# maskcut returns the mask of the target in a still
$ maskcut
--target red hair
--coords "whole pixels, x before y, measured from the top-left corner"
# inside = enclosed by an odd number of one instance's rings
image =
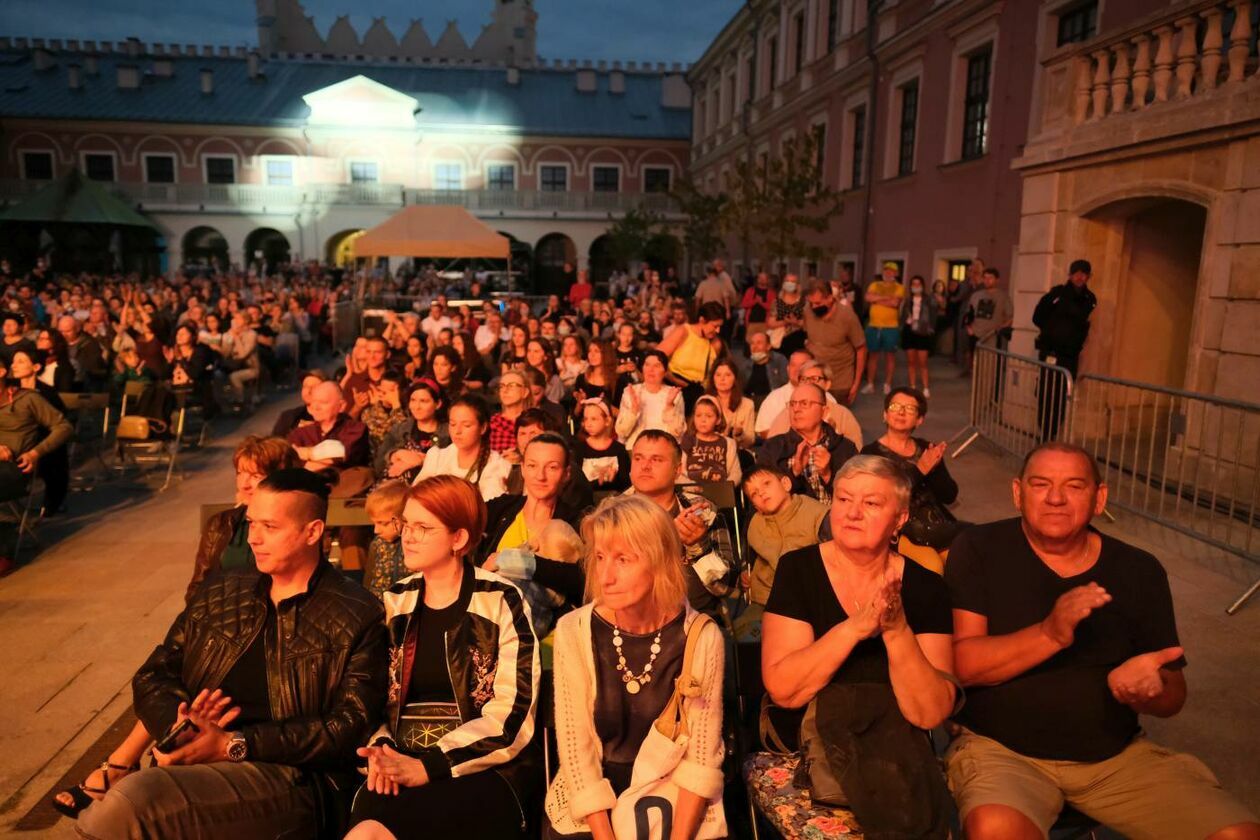
[[[479,490],[465,479],[449,475],[440,475],[421,480],[410,488],[407,498],[416,502],[432,514],[450,531],[464,530],[469,534],[468,542],[463,551],[464,555],[472,554],[485,531],[487,523],[487,509]]]

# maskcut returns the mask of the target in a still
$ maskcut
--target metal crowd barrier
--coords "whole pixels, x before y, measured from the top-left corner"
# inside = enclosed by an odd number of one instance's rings
[[[1066,369],[981,343],[974,349],[969,424],[953,438],[967,437],[951,454],[956,459],[981,435],[1004,452],[1021,459],[1040,443],[1059,438],[1066,429],[1072,397],[1073,382],[1071,374]]]
[[[1260,492],[1260,405],[1087,373],[1079,378],[1073,401],[1069,440],[1091,452],[1109,488],[1108,505],[1134,513],[1251,561],[1260,564],[1257,503]],[[1233,615],[1260,587],[1259,579],[1226,610]]]
[[[969,424],[953,438],[966,438],[951,454],[956,459],[980,436],[1014,458],[1022,458],[1043,441],[1064,440],[1081,446],[1094,458],[1108,487],[1108,508],[1115,507],[1143,517],[1260,565],[1260,512],[1260,405],[1087,373],[1074,380],[1067,369],[981,344],[974,353]],[[1259,579],[1226,610],[1234,614],[1260,587]]]

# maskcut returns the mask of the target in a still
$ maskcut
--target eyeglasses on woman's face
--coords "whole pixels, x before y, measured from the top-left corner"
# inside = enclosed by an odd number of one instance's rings
[[[441,526],[436,526],[418,522],[407,522],[395,516],[391,521],[404,539],[414,539],[418,544],[426,541],[431,532],[445,529]]]

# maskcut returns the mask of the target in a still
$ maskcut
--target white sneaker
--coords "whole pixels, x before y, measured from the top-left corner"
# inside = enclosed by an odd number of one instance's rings
[[[890,383],[885,383],[883,387],[883,394],[886,395],[890,394],[892,388]]]
[[[922,393],[925,398],[931,398],[931,393],[930,388],[924,386]]]
[[[872,382],[869,382],[861,388],[861,393],[866,394],[870,394],[874,393],[874,387]]]

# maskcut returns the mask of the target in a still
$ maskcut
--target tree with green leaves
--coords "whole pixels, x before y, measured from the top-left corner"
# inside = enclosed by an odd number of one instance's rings
[[[826,253],[824,248],[806,240],[809,234],[820,234],[827,230],[833,218],[843,211],[843,201],[838,192],[824,183],[821,172],[818,139],[812,133],[800,138],[794,138],[784,142],[777,156],[763,156],[755,161],[740,160],[727,180],[729,196],[724,217],[724,230],[739,238],[748,252],[762,255],[770,265],[791,256],[819,261]]]
[[[649,209],[641,206],[630,210],[609,227],[607,234],[610,241],[610,253],[616,265],[622,269],[631,268],[644,260],[649,244],[663,227],[663,217]]]
[[[710,194],[702,191],[689,175],[678,182],[671,195],[684,218],[683,227],[683,240],[689,261],[707,262],[720,254],[723,249],[723,219],[727,209],[728,199],[724,193]]]

